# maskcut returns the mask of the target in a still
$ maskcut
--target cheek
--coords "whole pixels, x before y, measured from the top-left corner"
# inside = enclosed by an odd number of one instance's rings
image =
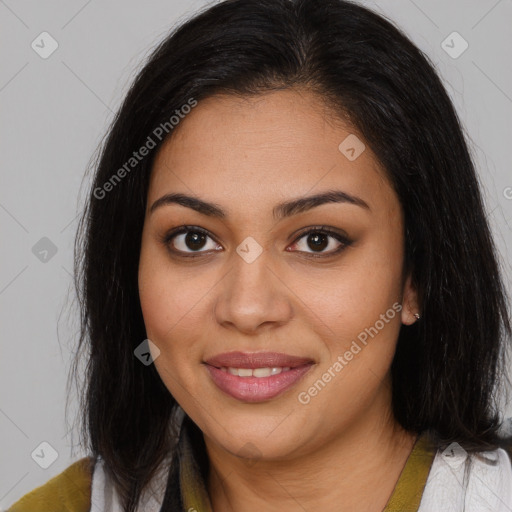
[[[144,242],[144,237],[139,264],[138,282],[140,303],[148,337],[153,337],[159,344],[165,341],[168,337],[173,335],[173,330],[180,327],[180,318],[185,318],[187,310],[192,308],[187,299],[187,290],[186,283],[179,279],[179,273],[171,271],[168,263],[160,250],[153,245]]]
[[[300,283],[294,283],[294,287],[302,302],[315,313],[326,334],[335,334],[343,339],[371,325],[395,303],[401,301],[401,278],[402,266],[401,255],[391,241],[373,235],[368,237],[356,248],[350,249],[340,265],[330,269],[314,269],[300,276]]]
[[[149,269],[143,267],[139,275],[139,295],[141,307],[147,334],[150,339],[158,340],[160,343],[165,337],[165,333],[169,330],[172,323],[177,304],[173,300],[174,294],[170,293],[169,288],[165,286],[165,281],[160,276],[160,274],[154,265]]]
[[[403,258],[402,249],[402,241],[395,229],[384,226],[374,232],[373,236],[368,238],[364,246],[358,253],[345,277],[346,284],[345,291],[351,296],[346,296],[345,300],[357,310],[359,314],[354,315],[372,322],[376,320],[375,316],[385,312],[395,301],[400,301],[401,293],[402,262]]]
[[[158,255],[151,257],[150,251],[142,251],[139,270],[139,297],[146,330],[147,337],[159,348],[161,354],[154,360],[155,367],[163,382],[169,391],[180,404],[185,405],[190,401],[190,388],[194,389],[193,383],[195,379],[193,367],[200,356],[195,354],[192,340],[200,338],[193,333],[194,326],[198,325],[198,321],[191,321],[190,317],[194,316],[193,303],[189,304],[186,292],[182,290],[182,286],[168,269],[168,265],[158,259]]]
[[[171,281],[171,273],[167,271],[165,263],[156,250],[143,242],[139,265],[139,274],[138,279],[140,304],[148,338],[155,343],[162,350],[164,341],[172,332],[172,326],[176,323],[181,311],[184,306],[182,301],[176,300],[180,293],[179,286]]]
[[[162,378],[169,386],[174,378],[184,381],[200,360],[200,342],[205,313],[201,308],[205,306],[201,299],[204,289],[192,281],[189,275],[172,269],[167,259],[157,247],[142,247],[139,269],[139,296],[147,337],[160,349],[160,355],[155,361],[155,365]]]
[[[322,278],[309,274],[301,298],[304,303],[315,313],[316,320],[312,319],[310,326],[324,343],[328,353],[320,371],[336,374],[331,388],[335,396],[339,393],[345,397],[338,402],[346,406],[369,391],[385,376],[393,357],[397,339],[401,326],[401,292],[400,288],[401,268],[401,258],[388,239],[371,236],[345,260],[344,264],[323,274]],[[338,357],[342,357],[342,369],[336,371],[332,366]]]

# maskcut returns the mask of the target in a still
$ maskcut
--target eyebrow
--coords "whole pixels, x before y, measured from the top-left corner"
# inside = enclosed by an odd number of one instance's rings
[[[363,199],[340,190],[329,190],[322,193],[290,200],[276,205],[273,209],[273,215],[274,219],[278,220],[302,213],[316,207],[329,203],[345,203],[355,205],[367,210],[371,211],[370,207]],[[226,212],[217,204],[204,201],[196,197],[180,193],[168,193],[156,200],[151,206],[149,212],[151,214],[157,209],[165,205],[176,204],[192,209],[206,216],[223,219],[227,217]]]

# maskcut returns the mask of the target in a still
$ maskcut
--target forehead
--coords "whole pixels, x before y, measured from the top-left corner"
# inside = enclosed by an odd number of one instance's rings
[[[319,192],[328,189],[341,188],[348,193],[361,196],[368,202],[387,204],[396,200],[383,170],[368,146],[357,133],[330,110],[318,96],[311,92],[292,90],[282,90],[251,97],[213,96],[201,101],[180,123],[159,150],[154,162],[148,195],[149,204],[165,193],[173,192],[191,193],[212,199],[223,198],[255,207],[276,203],[281,199]],[[345,140],[361,154],[355,159],[347,158]]]

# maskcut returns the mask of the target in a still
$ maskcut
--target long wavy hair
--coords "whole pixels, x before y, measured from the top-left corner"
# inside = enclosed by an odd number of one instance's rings
[[[432,62],[389,20],[360,5],[344,0],[227,0],[207,7],[177,27],[152,51],[134,80],[92,161],[94,174],[75,240],[75,283],[80,313],[80,336],[71,374],[76,378],[79,361],[86,357],[80,401],[82,443],[93,457],[102,457],[127,512],[134,512],[142,492],[165,457],[177,449],[176,439],[169,435],[169,424],[178,404],[166,388],[153,365],[145,366],[133,352],[147,338],[138,295],[138,267],[149,180],[155,155],[164,140],[173,136],[171,130],[159,139],[154,133],[184,106],[222,92],[243,97],[293,87],[302,87],[323,97],[333,116],[349,123],[361,135],[382,164],[403,208],[405,223],[404,275],[410,272],[418,294],[422,319],[410,326],[402,325],[392,366],[392,409],[397,421],[410,432],[432,432],[440,449],[455,441],[469,452],[494,449],[511,441],[500,434],[501,418],[497,396],[505,369],[512,324],[497,251],[492,238],[474,164],[461,123]],[[128,172],[118,173],[151,136],[156,145]]]

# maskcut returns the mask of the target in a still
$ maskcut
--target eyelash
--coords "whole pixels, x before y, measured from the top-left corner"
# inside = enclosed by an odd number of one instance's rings
[[[324,234],[334,238],[342,244],[339,248],[327,253],[309,253],[302,251],[297,251],[303,253],[312,258],[327,258],[339,254],[354,242],[341,234],[332,230],[325,226],[317,226],[301,232],[292,243],[293,245],[306,236],[312,233],[319,234]],[[204,234],[215,241],[215,239],[205,230],[196,226],[185,225],[174,229],[167,233],[162,237],[161,241],[175,256],[187,258],[196,258],[201,256],[208,251],[198,251],[190,253],[170,248],[171,242],[176,236],[184,233],[195,232]]]

